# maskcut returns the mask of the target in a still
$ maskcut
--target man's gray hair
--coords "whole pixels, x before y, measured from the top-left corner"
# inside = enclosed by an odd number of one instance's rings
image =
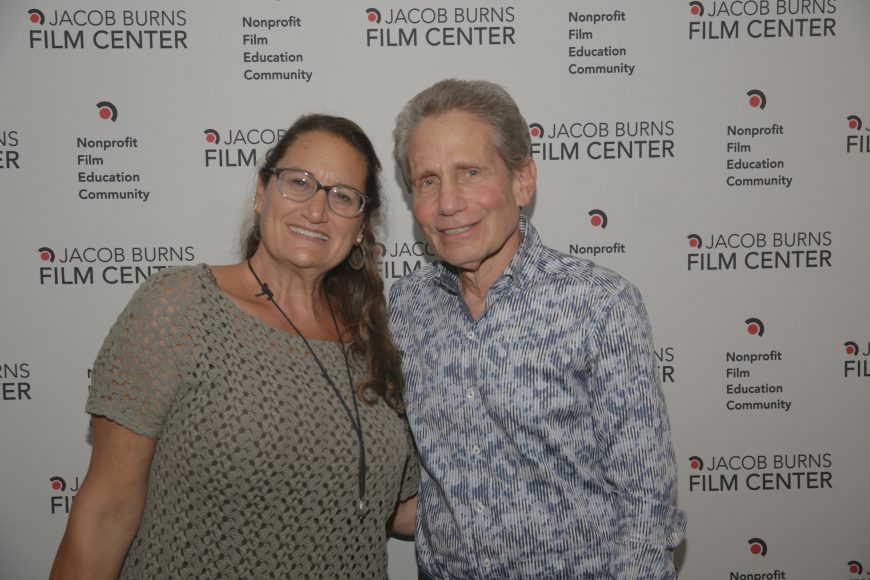
[[[531,143],[528,125],[515,102],[505,89],[494,83],[480,80],[472,81],[445,79],[419,93],[409,101],[397,117],[394,132],[394,157],[407,190],[411,192],[412,184],[408,154],[409,144],[418,126],[425,118],[453,111],[473,113],[492,128],[493,144],[501,158],[512,172],[523,166],[530,155]]]

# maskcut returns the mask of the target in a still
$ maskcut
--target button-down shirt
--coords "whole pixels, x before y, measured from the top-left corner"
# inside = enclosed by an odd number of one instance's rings
[[[650,323],[638,289],[614,272],[544,246],[532,225],[521,217],[522,244],[510,264],[488,291],[483,312],[474,320],[460,293],[456,271],[442,263],[432,264],[395,283],[390,294],[392,332],[403,355],[407,412],[422,467],[416,538],[419,563],[424,573],[432,578],[613,578],[674,579],[672,549],[684,537],[685,515],[676,507],[676,467],[665,403],[657,376]]]

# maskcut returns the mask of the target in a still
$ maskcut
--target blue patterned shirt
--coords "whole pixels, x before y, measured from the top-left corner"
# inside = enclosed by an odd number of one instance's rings
[[[461,296],[455,271],[441,263],[432,264],[395,283],[390,292],[391,328],[403,355],[408,419],[418,448],[422,474],[416,536],[419,563],[424,573],[433,578],[508,578],[675,579],[671,551],[685,535],[685,515],[676,507],[677,473],[666,408],[657,376],[650,323],[638,290],[614,272],[544,246],[532,225],[522,216],[520,224],[523,240],[511,263],[489,290],[482,314],[474,321]]]

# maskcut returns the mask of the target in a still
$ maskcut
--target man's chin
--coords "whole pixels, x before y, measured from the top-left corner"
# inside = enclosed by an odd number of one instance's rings
[[[453,255],[449,256],[439,256],[439,259],[456,269],[463,272],[473,272],[479,269],[481,264],[481,260],[467,256]]]

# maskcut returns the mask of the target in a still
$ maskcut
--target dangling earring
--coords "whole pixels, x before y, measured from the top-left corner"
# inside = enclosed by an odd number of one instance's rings
[[[348,258],[348,263],[351,268],[357,271],[361,270],[365,267],[366,259],[366,253],[364,245],[362,243],[362,235],[353,246]]]

